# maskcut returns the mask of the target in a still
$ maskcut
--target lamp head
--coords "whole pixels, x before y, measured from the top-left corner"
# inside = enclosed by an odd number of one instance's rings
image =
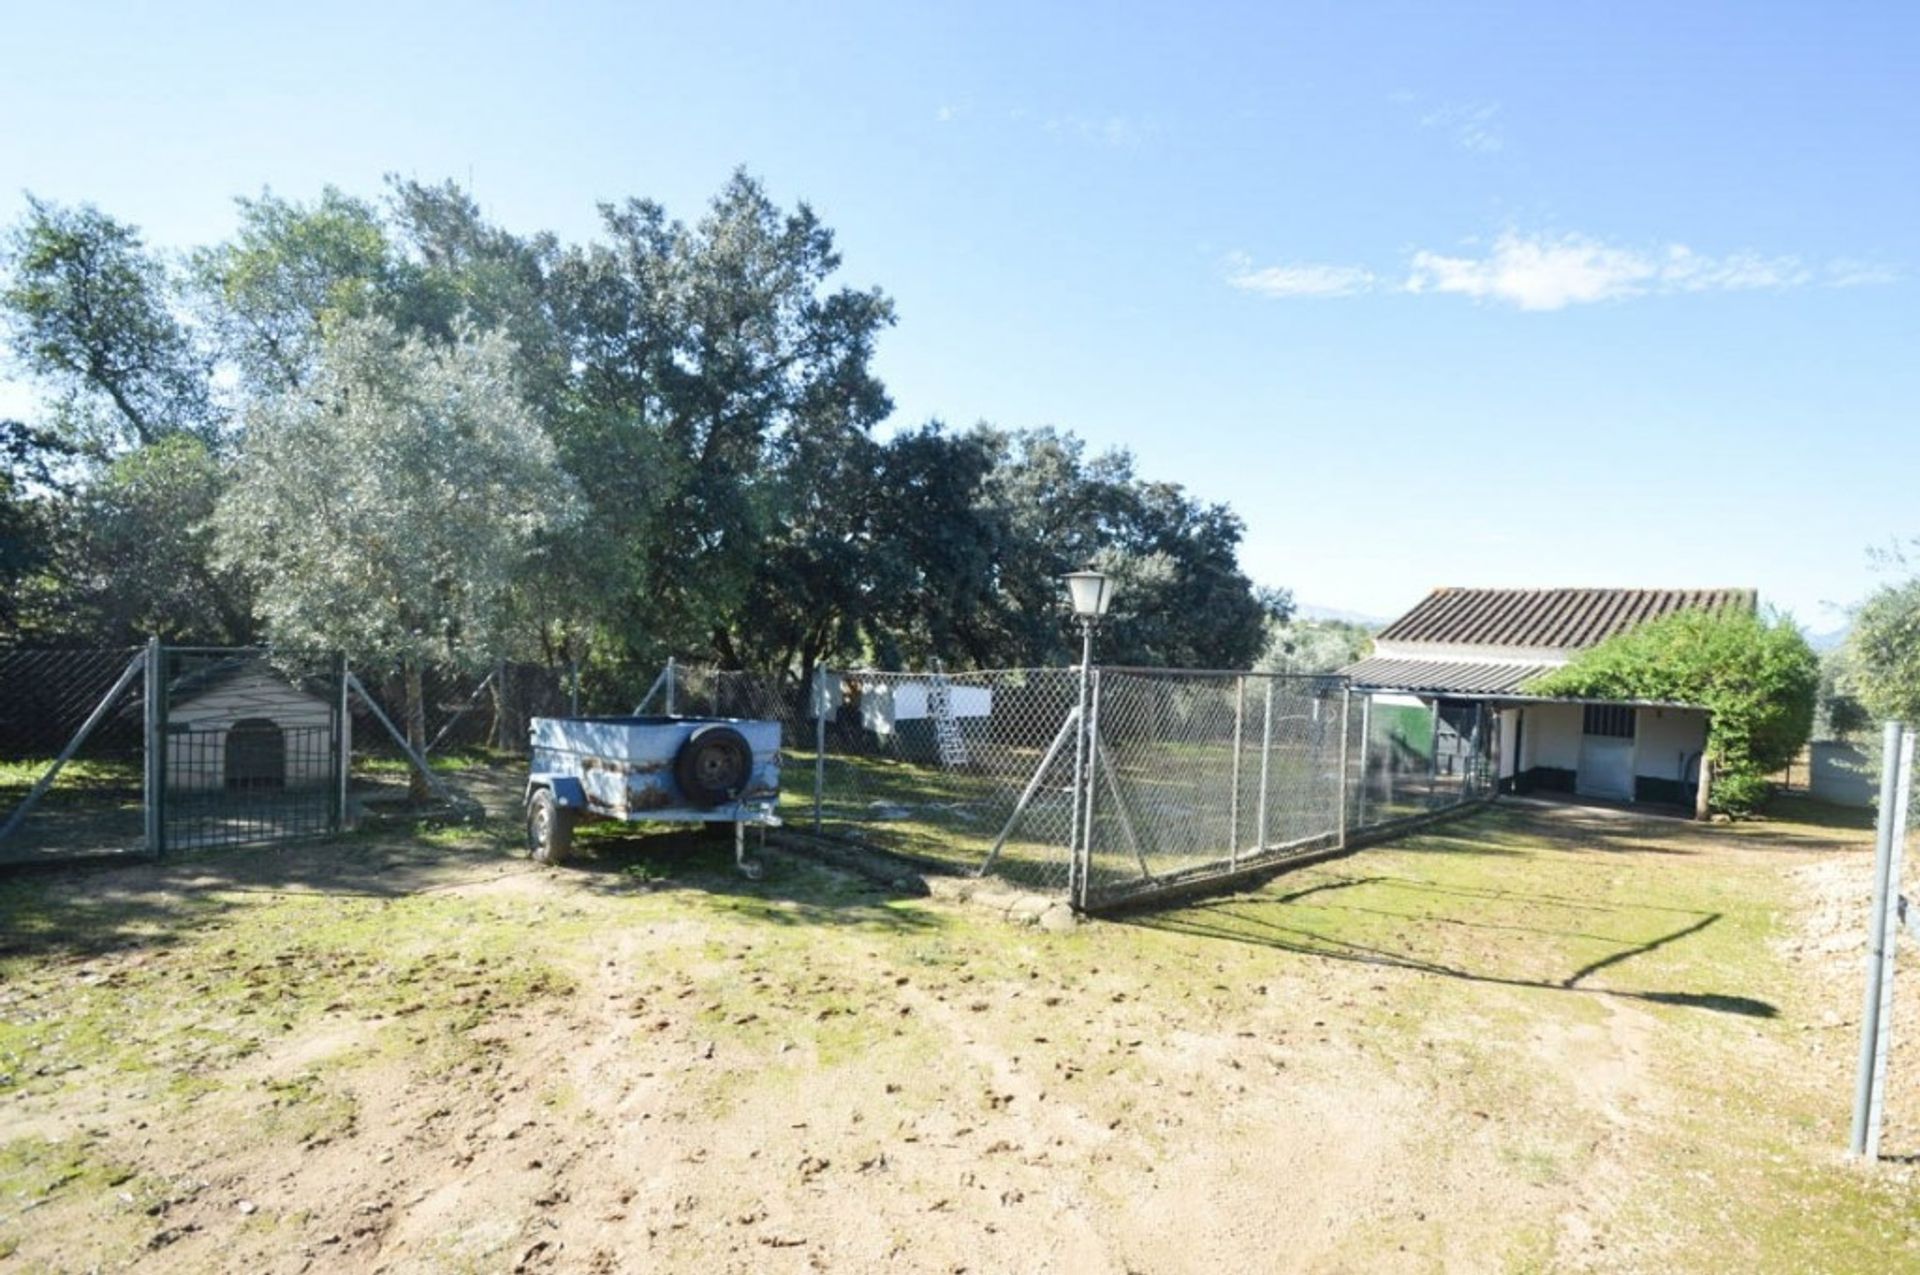
[[[1068,573],[1065,577],[1073,613],[1083,621],[1097,620],[1106,614],[1112,598],[1113,582],[1110,577],[1099,571],[1089,569]]]

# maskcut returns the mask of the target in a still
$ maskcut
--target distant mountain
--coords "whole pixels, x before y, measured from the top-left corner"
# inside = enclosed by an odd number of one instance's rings
[[[1360,625],[1371,630],[1377,630],[1389,623],[1389,619],[1353,611],[1307,603],[1297,603],[1294,614],[1297,618],[1309,620],[1328,620]]]
[[[1850,633],[1850,625],[1843,625],[1834,629],[1821,632],[1814,632],[1810,630],[1802,630],[1810,647],[1817,652],[1823,653],[1843,646]]]

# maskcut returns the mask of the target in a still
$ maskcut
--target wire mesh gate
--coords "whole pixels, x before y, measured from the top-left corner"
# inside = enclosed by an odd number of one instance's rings
[[[154,738],[160,744],[148,761],[154,775],[147,799],[155,852],[290,840],[339,832],[346,824],[346,771],[351,750],[346,661],[337,655],[251,649],[159,648]]]

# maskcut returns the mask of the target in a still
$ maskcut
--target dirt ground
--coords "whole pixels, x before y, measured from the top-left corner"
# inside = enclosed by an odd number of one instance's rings
[[[1870,832],[1822,812],[1725,828],[1570,808],[1508,806],[1415,839],[1279,876],[1259,890],[1051,933],[772,851],[759,883],[732,874],[728,846],[690,836],[594,838],[580,864],[549,871],[512,855],[512,827],[397,828],[325,844],[0,883],[0,1270],[489,1271],[1920,1270],[1920,963],[1908,961],[1886,1161],[1868,1168],[1845,1162]]]

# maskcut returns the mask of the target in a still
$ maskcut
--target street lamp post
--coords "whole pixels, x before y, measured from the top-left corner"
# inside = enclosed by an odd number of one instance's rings
[[[1090,850],[1091,827],[1083,828],[1084,785],[1091,762],[1089,751],[1089,693],[1094,631],[1110,605],[1113,589],[1112,579],[1099,571],[1089,569],[1070,573],[1064,577],[1072,609],[1083,630],[1083,649],[1079,672],[1076,743],[1073,777],[1069,856],[1069,894],[1083,905],[1089,855],[1082,856],[1084,851]]]

